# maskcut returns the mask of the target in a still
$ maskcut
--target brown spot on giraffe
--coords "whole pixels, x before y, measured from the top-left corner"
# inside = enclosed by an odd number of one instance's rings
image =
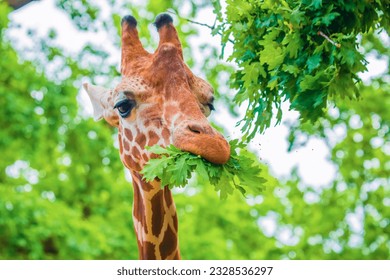
[[[159,190],[154,196],[151,200],[152,210],[152,231],[153,235],[158,236],[161,232],[163,225],[164,221],[165,220],[161,219],[161,215],[165,215],[166,211],[164,205],[163,195],[163,191]]]
[[[198,155],[215,164],[224,164],[230,157],[230,147],[221,134],[211,127],[207,119],[213,100],[213,90],[207,82],[193,74],[184,61],[181,44],[171,17],[167,14],[161,14],[156,19],[155,24],[158,30],[160,39],[158,47],[154,53],[149,53],[144,49],[138,36],[137,22],[133,16],[125,16],[122,21],[122,49],[121,68],[122,80],[113,90],[87,84],[83,85],[89,95],[93,106],[95,120],[104,119],[113,126],[118,127],[119,150],[123,164],[131,171],[134,192],[133,211],[133,220],[138,242],[140,259],[179,259],[178,224],[176,209],[170,189],[161,185],[160,180],[145,182],[139,172],[148,160],[156,156],[145,150],[145,145],[159,144],[164,147],[172,144],[178,148]]]
[[[136,159],[137,160],[139,160],[141,158],[141,154],[139,150],[136,146],[133,146],[131,150],[132,157]]]
[[[160,244],[159,246],[161,257],[162,259],[166,259],[169,255],[173,253],[177,245],[176,231],[177,230],[173,231],[169,225],[164,235],[164,239],[163,240]]]
[[[149,156],[146,154],[142,154],[142,157],[145,163],[146,162],[149,160]],[[150,145],[148,146],[152,146],[154,145]]]
[[[162,131],[162,137],[165,139],[169,139],[170,135],[170,131],[166,128],[165,127]]]
[[[138,180],[139,183],[144,191],[148,192],[154,189],[153,185],[148,182],[145,181],[139,173],[134,173],[134,176],[136,176]]]
[[[133,170],[140,171],[141,169],[140,165],[136,162],[134,160],[132,156],[127,154],[123,154],[122,153],[123,157],[122,161],[124,162],[125,166],[131,170]]]
[[[136,143],[138,143],[142,150],[145,146],[146,142],[146,136],[143,134],[138,134],[135,140]]]
[[[134,184],[134,205],[133,216],[143,227],[143,229],[147,235],[148,231],[147,225],[145,219],[145,207],[139,187],[136,183],[132,183]]]
[[[119,149],[120,154],[123,154],[123,147],[122,138],[121,134],[118,134]]]
[[[119,141],[120,145],[124,146],[123,147],[122,149],[126,150],[126,151],[130,150],[130,145],[128,141],[126,140],[125,139],[122,143],[121,138]]]
[[[142,243],[142,247],[140,249],[140,259],[142,259],[151,260],[156,259],[155,249],[155,245],[152,243],[148,241],[146,241]]]
[[[164,196],[167,208],[169,208],[173,203],[173,201],[171,193],[168,187],[166,185],[164,188]]]
[[[159,136],[153,131],[149,131],[148,133],[148,137],[149,139],[147,144],[148,146],[152,146],[156,144],[159,140]]]
[[[125,131],[125,135],[129,142],[130,140],[130,142],[133,141],[133,136],[131,130],[127,128],[125,128],[124,131]]]

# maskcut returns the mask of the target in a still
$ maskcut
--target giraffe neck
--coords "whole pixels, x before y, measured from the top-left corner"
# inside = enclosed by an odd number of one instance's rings
[[[133,216],[134,226],[138,242],[139,254],[139,259],[180,259],[180,255],[178,243],[178,222],[176,209],[170,189],[167,187],[161,188],[159,182],[148,183],[143,180],[141,175],[136,172],[132,172],[133,184],[134,191]]]

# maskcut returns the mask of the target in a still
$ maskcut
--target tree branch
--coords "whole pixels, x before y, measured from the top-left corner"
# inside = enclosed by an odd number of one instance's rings
[[[319,31],[316,33],[324,38],[333,45],[337,47],[337,48],[341,48],[341,44],[335,42],[331,39],[325,34],[321,31]]]
[[[173,14],[178,17],[191,23],[206,27],[210,29],[211,29],[212,32],[213,30],[214,32],[217,20],[216,18],[213,25],[214,26],[208,25],[208,24],[195,21],[192,20],[187,18],[184,18],[180,16],[173,10],[170,9],[166,12]],[[219,31],[216,33],[222,36],[224,35]],[[228,39],[229,42],[234,43],[234,41],[230,39]]]

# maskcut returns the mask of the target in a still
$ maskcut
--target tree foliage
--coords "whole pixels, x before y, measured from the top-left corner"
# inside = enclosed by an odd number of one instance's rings
[[[328,228],[329,235],[323,233],[316,233],[319,243],[332,242],[333,249],[329,252],[333,255],[341,254],[347,258],[352,258],[357,254],[366,259],[374,258],[383,259],[388,259],[390,255],[390,245],[389,230],[390,226],[389,213],[390,180],[388,175],[390,171],[390,156],[388,143],[390,139],[389,128],[390,128],[388,108],[390,100],[389,95],[390,89],[388,84],[378,80],[379,89],[376,85],[359,88],[364,101],[352,102],[347,106],[343,103],[314,128],[307,125],[294,124],[290,137],[292,149],[298,145],[303,145],[297,139],[307,139],[315,135],[324,139],[332,148],[331,159],[337,167],[338,173],[330,188],[320,192],[311,190],[318,198],[318,203],[314,203],[310,208],[327,205],[331,208],[314,215],[315,209],[309,219],[312,224],[318,223],[315,217],[321,220],[321,225]],[[334,143],[333,135],[341,129],[345,133],[341,141]],[[299,179],[295,178],[290,184],[299,188]]]
[[[229,37],[234,41],[233,52],[229,60],[236,62],[239,68],[232,78],[232,86],[238,90],[234,101],[239,104],[246,102],[248,107],[243,122],[242,130],[249,140],[270,126],[273,114],[273,107],[277,110],[276,117],[278,124],[282,118],[281,102],[289,101],[291,109],[299,112],[303,121],[314,121],[324,115],[329,100],[357,99],[360,95],[357,85],[359,73],[366,70],[366,61],[359,49],[359,36],[375,28],[382,28],[388,31],[390,27],[390,5],[388,1],[345,1],[307,0],[303,1],[289,0],[274,1],[270,0],[259,1],[255,0],[245,1],[227,0],[226,15],[219,14],[218,18],[221,22],[219,28],[224,34],[223,42],[227,44]]]
[[[231,151],[229,161],[223,165],[211,163],[197,155],[182,151],[172,145],[165,148],[158,146],[148,147],[148,150],[154,154],[159,155],[159,157],[154,159],[150,159],[142,171],[143,176],[145,180],[150,181],[157,179],[161,180],[161,186],[178,187],[185,187],[188,183],[189,179],[195,174],[202,179],[203,182],[207,182],[212,185],[219,194],[222,199],[226,199],[229,194],[231,195],[236,188],[239,191],[245,196],[248,190],[253,196],[261,193],[263,189],[261,185],[265,182],[264,178],[260,177],[261,168],[256,157],[246,149],[244,145],[237,140],[233,140],[229,142]]]
[[[105,143],[112,143],[111,131],[106,126],[78,116],[78,106],[76,100],[77,90],[74,85],[75,77],[85,73],[74,64],[70,64],[72,76],[60,83],[50,80],[37,70],[35,65],[27,61],[23,62],[2,35],[0,50],[3,57],[0,62],[0,117],[0,147],[2,159],[0,163],[0,248],[0,259],[84,259],[117,258],[136,250],[136,242],[133,235],[131,222],[127,217],[131,216],[131,194],[124,177],[119,176],[114,185],[111,179],[112,173],[122,173],[123,169],[116,148]],[[0,29],[3,34],[7,25],[7,13],[11,11],[4,3],[0,3]],[[125,249],[124,243],[128,244]]]

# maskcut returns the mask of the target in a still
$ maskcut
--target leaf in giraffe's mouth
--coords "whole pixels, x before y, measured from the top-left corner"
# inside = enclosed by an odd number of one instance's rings
[[[245,196],[246,192],[257,196],[264,188],[263,185],[266,181],[262,176],[262,172],[261,165],[255,155],[247,150],[244,144],[236,140],[231,140],[229,144],[231,148],[231,155],[227,163],[222,165],[214,164],[197,155],[187,152],[181,150],[172,145],[165,148],[157,145],[147,148],[150,152],[159,156],[158,158],[150,159],[146,164],[141,172],[145,181],[152,181],[158,178],[161,182],[161,186],[176,187],[185,187],[190,179],[195,173],[199,181],[208,180],[220,194],[221,199],[224,199],[236,189],[240,191]]]

